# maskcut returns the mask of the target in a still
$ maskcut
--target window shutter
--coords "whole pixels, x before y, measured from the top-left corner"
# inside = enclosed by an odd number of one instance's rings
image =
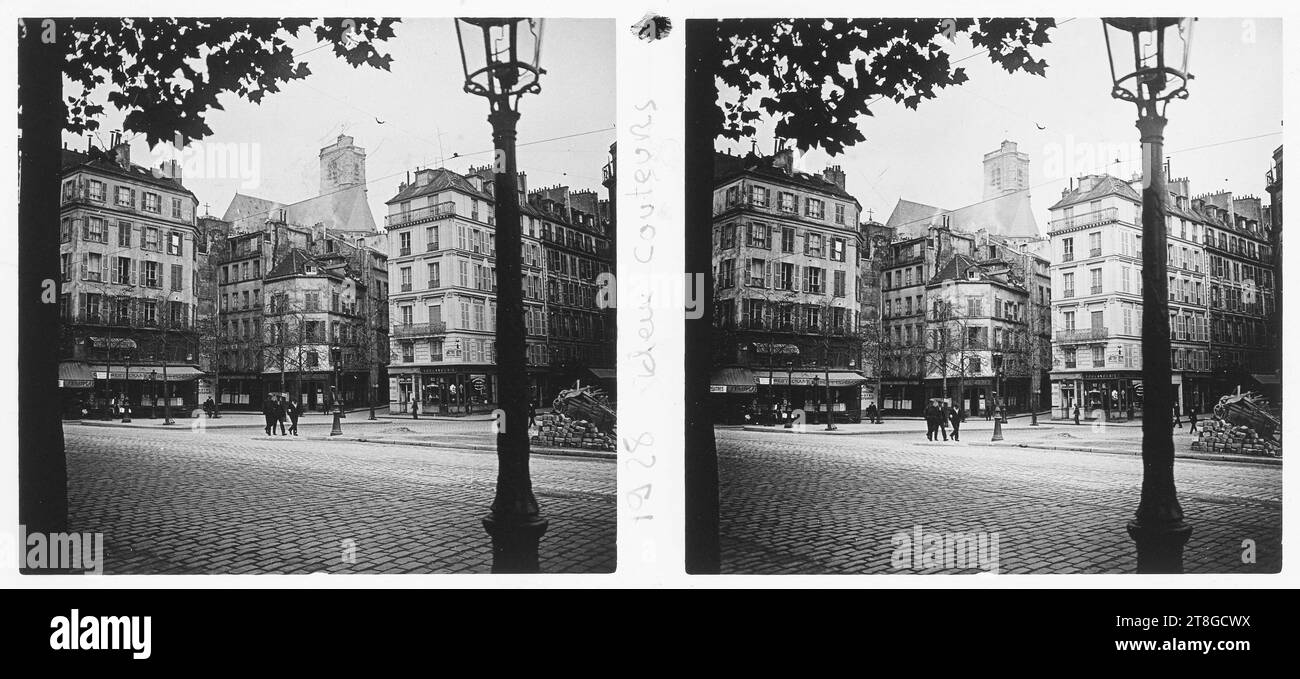
[[[87,311],[86,302],[86,293],[80,292],[78,295],[78,309],[77,313],[84,318]]]
[[[764,263],[764,288],[771,289],[772,287],[772,270],[774,265],[772,261],[769,260]]]
[[[771,206],[771,188],[764,188],[764,206]]]
[[[88,253],[83,253],[80,268],[81,275],[81,279],[84,280],[88,279],[88,264],[89,260]]]
[[[90,240],[89,219],[87,218],[82,218],[80,221],[82,222],[83,240]]]
[[[810,267],[803,267],[802,276],[802,289],[805,291],[809,290],[809,279]]]
[[[752,260],[747,258],[745,261],[745,273],[744,280],[741,287],[750,286],[751,276]]]
[[[802,267],[796,264],[792,266],[791,290],[796,292],[801,289],[800,282],[800,278],[802,270]]]
[[[764,224],[763,227],[765,230],[765,249],[772,250],[772,246],[773,228],[771,224]]]

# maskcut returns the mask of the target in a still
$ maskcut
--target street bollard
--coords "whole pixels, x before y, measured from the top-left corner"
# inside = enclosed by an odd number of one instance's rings
[[[333,414],[333,424],[330,436],[342,435],[340,413],[338,409],[336,409]]]
[[[994,429],[991,441],[1003,441],[1002,428],[1002,417],[994,417]]]

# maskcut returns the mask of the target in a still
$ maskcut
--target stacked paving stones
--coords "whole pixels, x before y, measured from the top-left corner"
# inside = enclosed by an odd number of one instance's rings
[[[590,421],[570,418],[560,413],[548,413],[537,416],[538,432],[530,439],[533,444],[556,447],[578,448],[611,451],[615,450],[615,435],[603,433]]]
[[[1234,426],[1225,421],[1216,418],[1198,425],[1198,438],[1192,442],[1191,449],[1195,451],[1230,454],[1238,454],[1277,457],[1281,457],[1281,444],[1275,441],[1263,439],[1249,426]]]

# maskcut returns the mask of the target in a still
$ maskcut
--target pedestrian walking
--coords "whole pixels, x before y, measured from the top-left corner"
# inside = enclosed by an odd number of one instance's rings
[[[1076,402],[1074,409],[1074,422],[1076,425],[1080,425],[1080,418],[1081,410],[1080,405]]]
[[[952,428],[952,441],[959,441],[959,432],[961,423],[964,419],[965,413],[963,409],[959,407],[955,408],[949,404],[945,409],[949,423]]]
[[[536,405],[534,401],[530,401],[529,406],[529,421],[528,425],[531,429],[536,426],[536,419],[537,415],[536,410]]]
[[[874,423],[878,422],[878,410],[876,405],[873,401],[873,403],[869,404],[867,412],[868,418],[870,422]]]
[[[1177,405],[1173,405],[1173,412],[1174,424],[1173,428],[1180,429],[1182,428],[1181,416]]]
[[[265,423],[265,434],[271,437],[273,425],[277,418],[275,396],[268,396],[264,404],[263,412]]]
[[[1198,419],[1197,412],[1195,408],[1194,408],[1189,411],[1190,428],[1189,433],[1193,434],[1197,433],[1197,429]]]
[[[941,400],[937,402],[937,426],[942,436],[942,440],[946,442],[948,439],[948,431],[949,419],[947,413],[950,406],[944,401]]]
[[[301,409],[294,399],[289,399],[285,405],[285,414],[288,416],[290,424],[290,430],[294,436],[298,436],[298,421],[301,413]]]
[[[277,422],[280,429],[280,434],[283,436],[287,435],[286,430],[287,410],[286,412],[287,397],[282,399],[278,396],[276,400],[275,420],[272,426],[273,431]]]
[[[933,441],[937,432],[937,424],[939,415],[938,410],[933,400],[930,400],[923,412],[927,428],[927,440]]]

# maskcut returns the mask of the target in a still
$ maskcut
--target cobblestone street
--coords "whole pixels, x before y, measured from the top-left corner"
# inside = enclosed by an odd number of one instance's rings
[[[497,467],[495,453],[330,441],[327,426],[305,426],[301,437],[266,437],[259,427],[220,428],[206,431],[110,428],[69,424],[65,427],[72,531],[104,532],[105,573],[488,573],[491,566],[490,543],[481,523],[492,501]],[[531,464],[534,491],[550,526],[539,547],[542,572],[609,573],[615,568],[615,464],[607,460],[535,455]],[[490,442],[483,423],[425,422],[420,431],[443,429],[450,438]]]
[[[923,433],[850,436],[764,433],[717,429],[721,487],[723,570],[729,573],[866,573],[975,572],[979,569],[897,569],[891,564],[895,537],[921,527],[926,534],[999,533],[999,573],[1134,573],[1136,550],[1124,527],[1136,509],[1140,494],[1142,467],[1138,456],[1016,448],[975,446],[964,443],[927,443]],[[1281,567],[1281,467],[1179,459],[1174,467],[1180,502],[1194,531],[1185,551],[1185,570],[1190,573],[1276,573]],[[1254,540],[1256,563],[1243,563],[1243,540]]]

